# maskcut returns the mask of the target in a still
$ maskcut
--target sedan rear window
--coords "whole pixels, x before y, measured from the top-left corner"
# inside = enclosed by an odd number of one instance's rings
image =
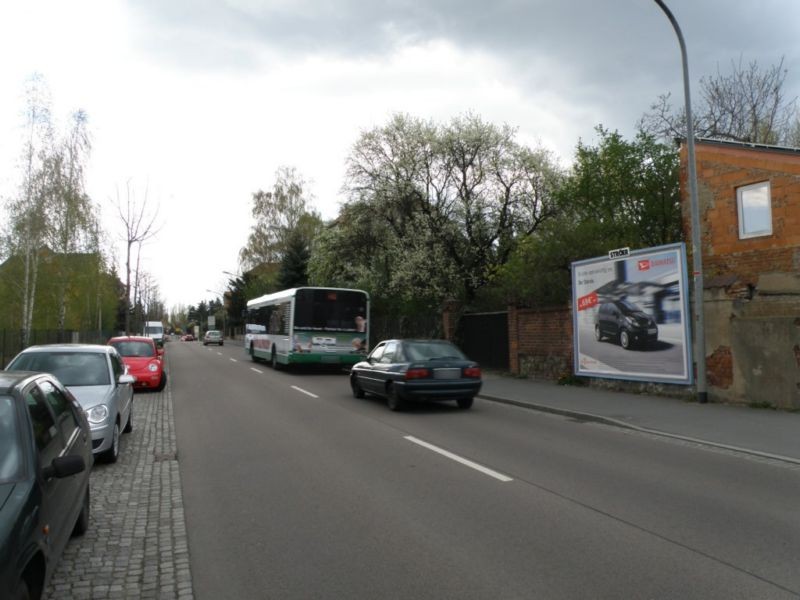
[[[422,361],[440,359],[455,359],[466,360],[466,356],[454,345],[445,341],[432,341],[430,342],[408,342],[404,343],[404,350],[405,354],[410,361]]]
[[[105,354],[99,353],[77,352],[28,352],[20,355],[9,365],[8,370],[22,370],[52,373],[65,386],[87,386],[110,385],[110,379],[108,362]]]

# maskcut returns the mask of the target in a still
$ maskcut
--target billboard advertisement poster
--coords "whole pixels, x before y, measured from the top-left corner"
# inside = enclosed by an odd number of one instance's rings
[[[573,316],[575,375],[682,384],[692,384],[691,339],[689,331],[688,290],[685,246],[681,243],[627,252],[610,252],[608,257],[601,257],[572,263]]]

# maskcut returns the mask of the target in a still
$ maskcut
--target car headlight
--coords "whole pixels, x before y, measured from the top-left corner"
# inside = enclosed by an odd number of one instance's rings
[[[155,373],[158,369],[158,365],[155,363],[150,363],[148,366],[148,370],[151,372]]]
[[[107,406],[103,405],[97,405],[86,411],[85,412],[88,421],[92,424],[97,424],[101,423],[107,419],[109,412]]]

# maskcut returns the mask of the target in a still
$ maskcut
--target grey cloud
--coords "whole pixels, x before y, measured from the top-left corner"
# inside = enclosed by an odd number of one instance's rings
[[[670,23],[653,0],[431,0],[426,2],[409,0],[341,0],[337,2],[232,0],[225,2],[210,0],[146,0],[130,5],[153,30],[148,50],[187,68],[249,69],[258,61],[248,50],[258,46],[286,56],[329,54],[359,58],[381,55],[407,43],[446,38],[461,48],[483,50],[508,64],[522,87],[531,90],[558,84],[566,88],[554,90],[578,102],[615,104],[635,113],[619,127],[631,125],[660,93],[669,91],[682,96],[679,48]],[[784,54],[790,71],[789,92],[794,96],[800,88],[800,51],[796,39],[800,5],[796,0],[763,0],[759,3],[742,0],[666,0],[682,27],[688,44],[693,85],[703,76],[728,67],[732,59],[756,60],[765,65],[775,64]]]

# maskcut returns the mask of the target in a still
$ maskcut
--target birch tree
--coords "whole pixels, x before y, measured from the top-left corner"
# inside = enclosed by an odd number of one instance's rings
[[[46,241],[51,248],[58,253],[62,263],[57,289],[57,330],[63,333],[67,314],[67,289],[75,267],[72,255],[81,252],[99,252],[99,246],[94,245],[96,225],[96,209],[85,191],[84,178],[90,147],[86,112],[78,111],[71,116],[71,125],[63,139],[54,149],[50,155],[46,166],[49,184],[46,195],[47,225]]]
[[[34,75],[27,83],[25,95],[24,125],[25,137],[22,160],[22,180],[18,197],[9,203],[9,231],[7,237],[10,255],[20,256],[23,266],[22,282],[16,282],[21,294],[20,328],[23,346],[29,345],[36,297],[40,253],[43,246],[46,228],[48,177],[49,152],[52,147],[53,136],[49,92],[41,75]]]
[[[293,167],[282,167],[275,173],[275,182],[271,191],[259,190],[253,194],[252,214],[255,221],[245,247],[240,250],[240,261],[245,270],[251,269],[260,265],[281,262],[286,252],[290,238],[294,235],[299,235],[310,244],[322,225],[321,217],[311,206],[312,199],[305,189],[306,183]]]

